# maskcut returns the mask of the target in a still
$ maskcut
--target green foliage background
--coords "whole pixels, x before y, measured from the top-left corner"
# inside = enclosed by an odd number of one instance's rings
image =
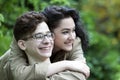
[[[36,10],[34,11],[39,11],[43,10],[45,6],[52,5],[69,6],[75,8],[80,11],[80,15],[83,20],[84,23],[89,35],[90,44],[89,48],[85,54],[87,61],[87,62],[91,69],[91,76],[87,79],[90,80],[120,80],[120,36],[120,8],[120,0],[0,0],[0,43],[0,55],[4,54],[4,52],[8,50],[10,46],[10,44],[12,40],[12,29],[16,19],[18,16],[27,11]]]

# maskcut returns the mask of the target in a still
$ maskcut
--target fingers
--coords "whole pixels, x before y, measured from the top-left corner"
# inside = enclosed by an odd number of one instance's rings
[[[83,73],[86,77],[87,79],[90,75],[90,68],[85,64],[86,65],[82,65],[84,66],[82,70]]]
[[[83,63],[85,62],[75,61],[67,61],[69,62],[68,69],[70,70],[77,71],[84,74],[87,79],[90,75],[90,69],[87,64]]]

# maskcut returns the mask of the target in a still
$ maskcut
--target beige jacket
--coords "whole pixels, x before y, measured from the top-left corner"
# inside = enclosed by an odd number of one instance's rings
[[[8,50],[0,59],[0,76],[1,80],[86,80],[84,75],[81,73],[71,71],[67,71],[61,72],[57,74],[52,75],[51,77],[47,78],[46,75],[47,70],[50,63],[48,62],[43,62],[37,63],[33,65],[29,65],[28,61],[26,60],[28,60],[26,56],[18,47],[14,41],[13,42],[11,46],[11,50]],[[57,54],[59,55],[54,55],[51,57],[51,61],[54,62],[64,60],[77,60],[86,62],[84,56],[83,57],[83,52],[81,48],[81,41],[78,39],[77,38],[74,44],[74,49],[70,52],[66,52],[68,53],[61,51]],[[62,54],[59,54],[60,53]]]

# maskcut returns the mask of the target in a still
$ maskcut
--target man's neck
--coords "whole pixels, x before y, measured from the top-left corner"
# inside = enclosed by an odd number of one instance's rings
[[[48,58],[44,59],[38,58],[34,58],[33,56],[29,56],[28,54],[28,58],[29,64],[33,64],[45,62],[49,62],[50,64],[50,59]]]

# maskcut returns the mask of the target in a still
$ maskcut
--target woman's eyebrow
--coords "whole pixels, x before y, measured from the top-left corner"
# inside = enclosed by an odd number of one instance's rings
[[[69,28],[64,28],[61,30],[72,30]],[[71,29],[74,30],[75,30],[75,26],[74,28]]]

